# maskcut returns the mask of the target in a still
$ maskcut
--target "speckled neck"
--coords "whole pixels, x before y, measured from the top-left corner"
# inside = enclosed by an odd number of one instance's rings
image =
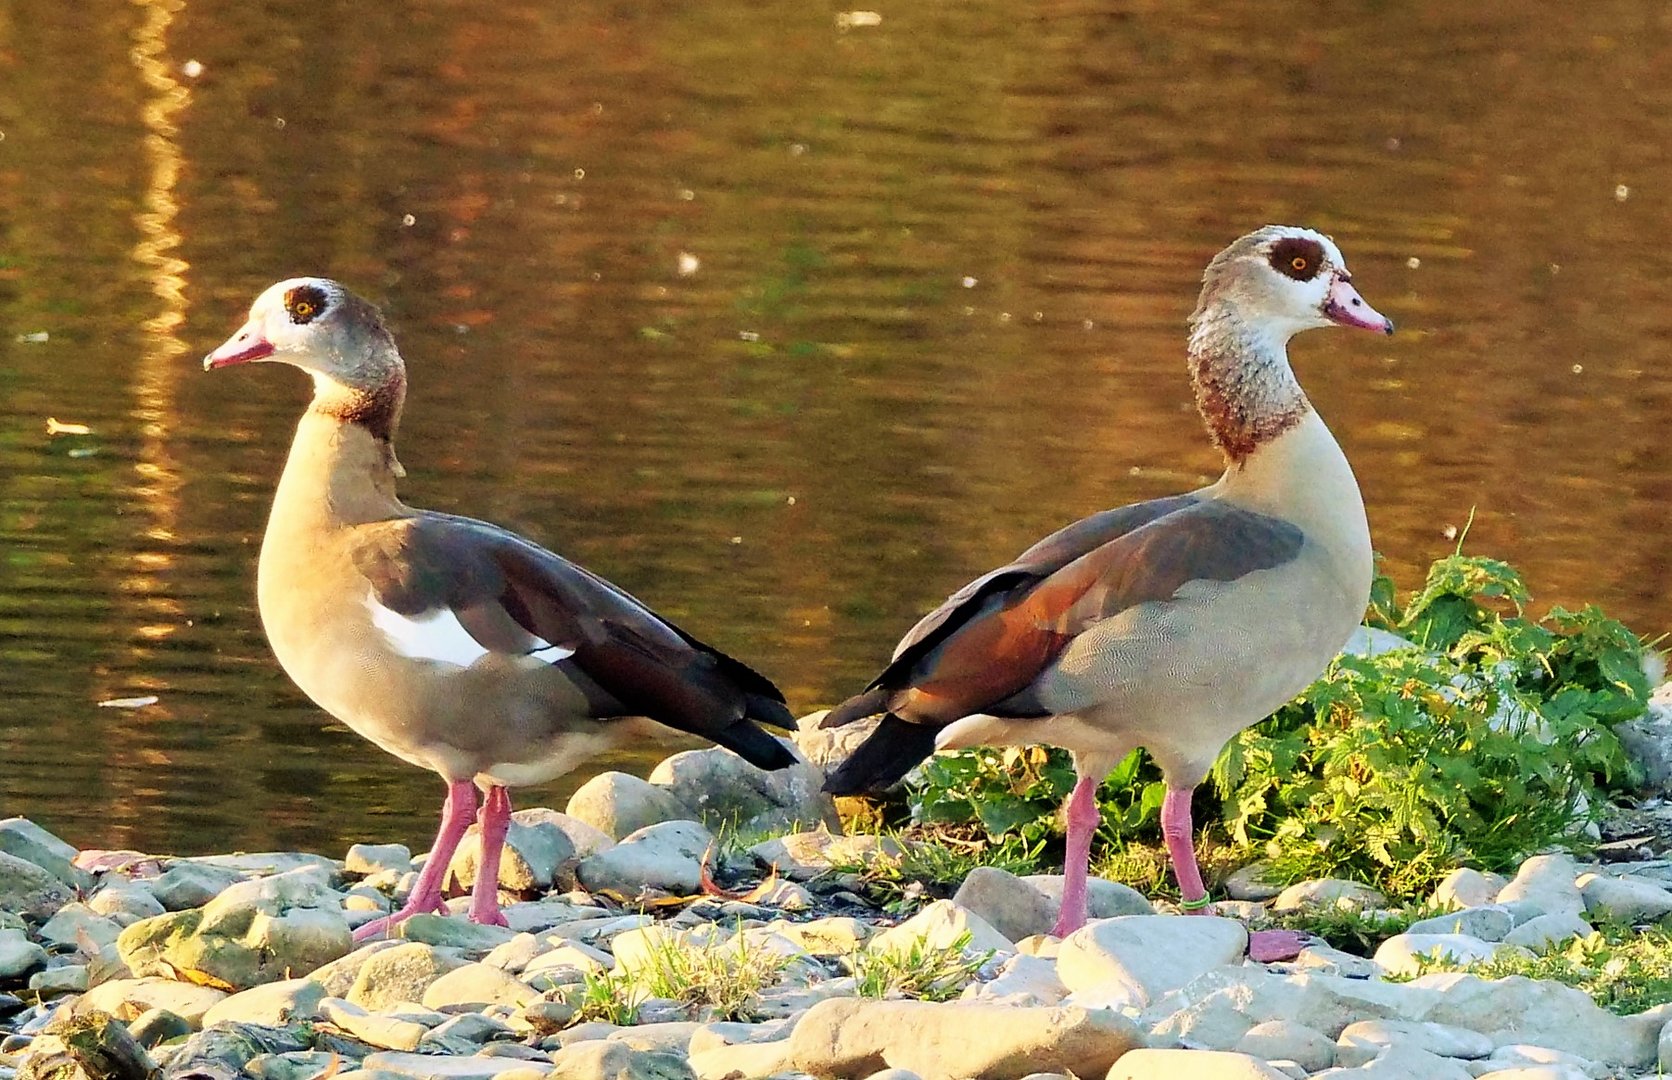
[[[346,386],[326,377],[315,374],[315,392],[307,412],[347,425],[353,425],[367,432],[382,446],[387,469],[394,479],[404,476],[405,472],[395,455],[393,444],[403,408],[406,386],[404,370],[396,364],[381,382],[371,388]]]
[[[1312,410],[1292,372],[1286,354],[1286,341],[1251,327],[1230,303],[1201,307],[1193,317],[1188,355],[1197,407],[1214,442],[1233,466],[1239,465],[1263,445],[1299,424]]]

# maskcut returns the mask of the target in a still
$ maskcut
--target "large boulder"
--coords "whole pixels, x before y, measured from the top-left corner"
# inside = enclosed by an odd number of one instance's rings
[[[694,818],[695,813],[665,789],[628,774],[612,771],[598,774],[581,786],[570,799],[566,807],[566,814],[598,829],[612,839],[619,840],[645,827],[663,822]]]
[[[699,820],[710,828],[734,827],[744,832],[785,831],[799,826],[804,829],[822,825],[836,832],[842,828],[832,798],[822,791],[823,772],[803,760],[779,770],[761,770],[730,750],[717,747],[678,753],[657,764],[648,781],[663,788],[696,813]]]

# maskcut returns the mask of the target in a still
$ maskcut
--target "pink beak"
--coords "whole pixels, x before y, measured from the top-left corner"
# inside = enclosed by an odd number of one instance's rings
[[[1324,316],[1339,325],[1381,332],[1387,335],[1394,334],[1394,324],[1367,304],[1345,276],[1337,276],[1333,281],[1323,308]]]
[[[260,360],[272,355],[275,350],[274,346],[254,330],[246,326],[203,359],[203,367],[207,371]]]

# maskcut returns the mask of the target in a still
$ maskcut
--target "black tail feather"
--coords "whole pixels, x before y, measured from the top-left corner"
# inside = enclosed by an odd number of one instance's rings
[[[734,752],[756,767],[768,770],[781,769],[797,763],[797,757],[777,738],[747,718],[709,736],[718,744]]]
[[[897,783],[915,766],[933,752],[937,729],[927,725],[911,723],[889,713],[856,750],[825,781],[824,790],[833,795],[854,795],[885,790]]]
[[[851,698],[827,712],[816,725],[820,730],[840,727],[856,721],[888,712],[888,700],[894,692],[877,686]]]
[[[748,693],[745,697],[745,714],[750,719],[787,730],[794,731],[797,727],[796,718],[781,698],[773,698],[762,694]]]

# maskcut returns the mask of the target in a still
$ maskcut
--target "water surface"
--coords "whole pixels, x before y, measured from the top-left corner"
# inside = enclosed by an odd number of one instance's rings
[[[1672,144],[1672,9],[1646,0],[1613,0],[1537,11],[1517,2],[1209,5],[1159,2],[905,3],[877,8],[881,24],[844,30],[838,8],[780,1],[411,3],[12,0],[0,18],[0,813],[26,813],[82,845],[190,851],[428,839],[442,785],[357,739],[306,702],[270,659],[253,606],[253,567],[268,502],[307,383],[279,367],[202,374],[197,365],[269,282],[301,272],[336,276],[383,305],[412,372],[401,450],[409,502],[509,524],[595,569],[776,679],[801,711],[861,687],[905,627],[952,588],[1083,513],[1204,483],[1219,467],[1191,411],[1181,340],[1202,264],[1231,238],[1269,220],[1311,224],[1337,237],[1368,300],[1401,324],[1398,337],[1309,333],[1292,350],[1302,381],[1355,463],[1385,566],[1408,587],[1474,511],[1468,549],[1512,560],[1543,604],[1597,601],[1647,634],[1672,629],[1668,566],[1669,148]],[[521,802],[561,805],[574,780],[519,794]],[[143,709],[99,708],[100,700],[155,695]],[[47,417],[92,430],[49,437]]]

